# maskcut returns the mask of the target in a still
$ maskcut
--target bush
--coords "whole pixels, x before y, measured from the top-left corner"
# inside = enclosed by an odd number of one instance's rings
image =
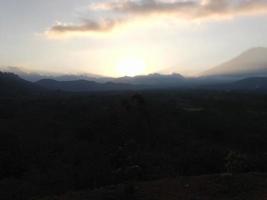
[[[240,173],[244,172],[248,170],[248,167],[247,156],[238,152],[237,152],[230,150],[226,156],[225,159],[226,163],[225,164],[226,171],[229,173]]]

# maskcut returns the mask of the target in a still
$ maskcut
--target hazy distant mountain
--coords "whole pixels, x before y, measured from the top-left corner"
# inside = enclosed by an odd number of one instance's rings
[[[144,75],[132,77],[128,77],[128,76],[118,78],[100,77],[89,77],[85,75],[79,75],[81,76],[74,75],[70,75],[66,76],[46,78],[47,79],[51,79],[59,81],[76,81],[85,80],[100,83],[107,83],[107,82],[128,84],[133,85],[142,85],[159,87],[174,86],[180,86],[185,80],[185,78],[179,74],[164,75],[160,74],[151,74],[147,75]]]
[[[260,76],[267,75],[267,48],[259,47],[257,48],[253,48],[251,49],[246,51],[237,57],[231,60],[211,69],[203,73],[204,76],[224,76],[243,77]]]
[[[32,94],[42,92],[43,90],[42,88],[32,83],[22,79],[18,76],[12,73],[6,73],[0,72],[0,94],[1,96],[8,95],[15,95]]]
[[[10,73],[1,73],[0,82],[0,92],[5,93],[23,93],[37,91],[41,90],[41,88],[52,90],[57,90],[77,92],[100,91],[106,91],[129,90],[149,89],[156,88],[180,87],[184,84],[185,80],[181,75],[177,74],[168,75],[152,74],[145,76],[128,77],[116,78],[111,78],[99,77],[92,80],[101,80],[98,82],[84,79],[83,80],[84,76],[77,76],[73,75],[61,77],[57,77],[57,79],[51,78],[42,79],[35,82],[34,83],[24,80],[17,75]],[[16,67],[12,69],[22,74],[24,72],[20,72]],[[36,76],[37,77],[42,78],[42,76]],[[83,78],[80,80],[77,78]]]
[[[256,92],[267,92],[267,77],[248,77],[250,78],[245,78],[237,81],[233,81],[229,83],[214,83],[206,85],[200,88],[206,89],[226,91],[237,91]]]
[[[119,83],[114,83],[110,82],[104,83],[99,83],[92,81],[83,80],[65,81],[58,81],[50,79],[44,79],[37,82],[35,83],[47,89],[54,90],[58,90],[75,92],[79,92],[98,91],[107,91],[126,90],[137,89],[138,87],[129,84]]]
[[[116,82],[132,84],[137,85],[144,85],[155,86],[166,87],[171,86],[178,87],[184,84],[185,79],[182,75],[178,74],[174,74],[166,75],[159,74],[155,73],[157,74],[152,74],[140,76],[130,77],[124,77],[118,78],[114,80]]]
[[[267,91],[267,77],[251,77],[253,78],[248,78],[237,81],[233,83],[227,84],[223,87],[230,90],[237,90],[254,91]]]
[[[99,75],[87,73],[79,74],[60,74],[44,73],[32,72],[27,72],[27,70],[20,69],[19,67],[9,66],[5,67],[1,67],[1,70],[5,72],[8,72],[16,74],[22,78],[28,81],[35,82],[44,79],[51,79],[61,81],[66,81],[81,80],[85,80],[101,82],[105,82],[110,80],[110,78],[101,76]]]
[[[17,74],[19,76],[24,79],[32,82],[36,82],[40,80],[46,79],[50,79],[58,81],[75,81],[84,80],[91,81],[99,83],[113,82],[116,83],[123,83],[137,85],[160,86],[178,86],[182,84],[185,79],[184,78],[184,77],[179,74],[175,74],[166,75],[160,74],[154,73],[156,74],[143,75],[132,77],[127,77],[114,78],[85,73],[83,74],[49,74],[33,72],[27,72],[17,67],[12,67],[8,66],[10,67],[2,67],[1,69],[6,72],[9,72]]]
[[[51,79],[45,79],[35,82],[39,85],[43,87],[48,89],[68,91],[73,91],[77,92],[86,91],[103,91],[120,90],[143,89],[159,88],[176,87],[182,87],[185,83],[185,78],[178,74],[167,75],[153,74],[149,74],[151,75],[144,76],[126,77],[106,79],[102,79],[102,83],[100,82],[84,80],[63,81],[59,81]],[[108,80],[109,82],[103,83],[104,80]]]
[[[92,74],[83,74],[73,75],[69,74],[71,75],[63,75],[55,76],[51,76],[50,79],[53,79],[59,81],[66,81],[83,80],[92,81],[100,83],[104,83],[109,81],[113,79],[113,78],[106,77]],[[46,78],[49,79],[49,78],[50,77]]]
[[[143,84],[139,84],[119,83],[115,82],[99,83],[92,81],[83,80],[65,81],[58,81],[51,79],[44,79],[33,83],[22,79],[18,76],[14,74],[10,73],[6,73],[0,72],[0,95],[5,96],[27,95],[45,93],[49,90],[54,91],[58,90],[72,92],[81,92],[104,91],[111,91],[134,90],[146,89],[175,88],[203,88],[215,90],[233,90],[254,91],[267,92],[267,77],[258,77],[248,78],[237,81],[229,83],[220,83],[213,81],[208,82],[204,79],[185,79],[181,77],[179,79],[179,75],[173,75],[165,76],[154,74],[154,75],[134,77],[125,77],[118,80],[127,82],[138,83],[139,79],[141,81],[139,83],[147,83],[147,85]],[[165,78],[172,76],[175,80],[165,80]]]

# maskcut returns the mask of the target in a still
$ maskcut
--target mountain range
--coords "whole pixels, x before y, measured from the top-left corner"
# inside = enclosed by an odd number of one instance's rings
[[[65,81],[60,81],[49,79],[43,79],[34,83],[41,87],[51,90],[59,90],[73,92],[78,92],[107,91],[128,90],[135,90],[140,88],[147,88],[144,86],[142,87],[141,85],[137,86],[129,84],[121,83],[108,82],[104,83],[98,83],[94,81],[81,80]]]
[[[159,74],[152,74],[140,76],[115,78],[96,76],[88,74],[80,75],[61,75],[57,76],[47,75],[42,75],[34,73],[26,73],[16,68],[9,68],[13,73],[0,73],[0,90],[2,94],[15,92],[16,93],[34,92],[42,90],[59,90],[73,92],[107,91],[128,90],[152,89],[173,88],[208,88],[234,90],[255,90],[260,91],[267,90],[267,63],[267,48],[258,47],[248,50],[236,57],[203,73],[201,77],[186,78],[179,74],[171,74],[167,75]]]

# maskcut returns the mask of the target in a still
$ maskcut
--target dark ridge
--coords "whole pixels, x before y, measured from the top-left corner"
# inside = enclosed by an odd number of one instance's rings
[[[12,73],[10,73],[0,72],[0,92],[3,96],[6,95],[19,95],[36,94],[41,92],[44,91],[41,87],[35,84],[25,80],[21,79],[19,76]]]

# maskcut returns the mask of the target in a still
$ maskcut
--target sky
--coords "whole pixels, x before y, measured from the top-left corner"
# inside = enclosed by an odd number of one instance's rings
[[[74,74],[79,73],[89,73],[115,77],[127,75],[132,76],[140,74],[159,73],[169,73],[176,72],[185,75],[194,75],[219,64],[231,58],[252,47],[267,47],[267,0],[45,0],[0,0],[0,66],[15,66],[28,71]]]

